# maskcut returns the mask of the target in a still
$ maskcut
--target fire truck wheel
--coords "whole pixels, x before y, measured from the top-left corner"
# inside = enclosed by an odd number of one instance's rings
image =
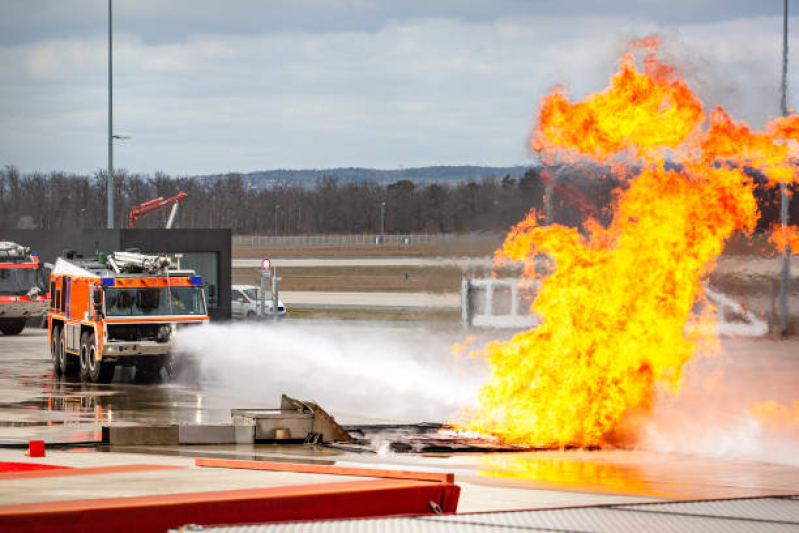
[[[64,332],[63,328],[59,328],[60,332],[59,337],[59,344],[58,349],[59,365],[62,375],[67,376],[73,376],[77,373],[78,367],[78,358],[74,356],[70,356],[66,351],[66,345]]]
[[[82,381],[89,381],[90,379],[88,361],[90,347],[89,340],[89,333],[83,333],[81,336],[79,363],[79,376]]]
[[[94,334],[83,334],[81,345],[81,373],[84,374],[84,364],[86,377],[92,382],[97,383],[109,383],[113,379],[115,368],[113,363],[104,362],[99,359],[97,355],[95,339]]]
[[[56,326],[52,328],[51,337],[51,355],[53,363],[54,372],[56,376],[61,375],[60,356],[60,348],[61,332],[60,327]]]
[[[16,335],[22,332],[24,328],[26,323],[25,319],[9,319],[0,321],[0,330],[3,334],[8,335]]]

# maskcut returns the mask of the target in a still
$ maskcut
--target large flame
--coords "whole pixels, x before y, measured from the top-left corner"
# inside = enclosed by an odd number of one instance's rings
[[[546,162],[567,161],[601,165],[624,163],[629,176],[627,186],[618,193],[612,222],[606,227],[589,220],[583,231],[556,225],[543,226],[534,212],[512,229],[497,257],[525,261],[525,277],[534,278],[542,256],[551,259],[553,272],[543,278],[531,310],[542,318],[540,327],[516,335],[508,342],[493,342],[480,353],[489,363],[491,373],[479,396],[479,402],[464,427],[498,436],[508,441],[541,446],[599,446],[616,442],[631,416],[648,413],[660,388],[677,392],[684,364],[704,345],[712,328],[685,328],[689,322],[706,323],[713,315],[697,316],[695,303],[702,299],[701,282],[713,268],[727,238],[737,231],[752,232],[759,215],[753,194],[753,180],[742,168],[755,168],[775,182],[793,180],[789,162],[799,138],[799,117],[792,116],[769,123],[765,132],[754,132],[719,108],[712,110],[708,126],[701,102],[676,71],[658,58],[656,38],[636,43],[644,48],[643,67],[640,71],[632,53],[623,56],[620,69],[605,91],[573,104],[560,87],[542,99],[531,146]]]

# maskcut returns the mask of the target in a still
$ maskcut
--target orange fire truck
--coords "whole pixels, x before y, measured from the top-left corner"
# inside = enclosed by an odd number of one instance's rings
[[[0,332],[6,335],[15,335],[21,333],[25,326],[27,319],[41,317],[45,314],[47,309],[46,298],[46,287],[43,269],[36,254],[28,248],[12,242],[0,241]]]
[[[68,252],[56,262],[50,278],[51,306],[48,325],[51,354],[56,374],[74,374],[77,370],[83,380],[95,382],[111,382],[116,365],[135,366],[137,380],[150,380],[157,376],[163,366],[172,375],[176,361],[172,353],[176,332],[185,326],[205,324],[209,321],[201,278],[193,271],[174,268],[168,256],[143,254],[136,252],[116,252],[106,255],[102,253],[91,259],[79,258]]]

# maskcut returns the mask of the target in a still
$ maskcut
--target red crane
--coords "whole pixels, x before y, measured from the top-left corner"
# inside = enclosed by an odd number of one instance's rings
[[[172,209],[166,228],[170,229],[176,216],[179,203],[188,196],[186,192],[181,191],[180,193],[172,197],[165,199],[161,197],[154,199],[132,207],[129,213],[129,228],[134,228],[136,220],[140,219],[162,210],[171,205]]]

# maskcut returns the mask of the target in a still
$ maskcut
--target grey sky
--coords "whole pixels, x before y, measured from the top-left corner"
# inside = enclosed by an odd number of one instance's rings
[[[778,112],[782,1],[704,1],[522,1],[464,2],[459,1],[287,0],[283,1],[115,0],[115,130],[135,136],[116,145],[116,166],[134,171],[186,174],[279,168],[315,168],[339,166],[407,167],[434,164],[515,164],[533,161],[524,145],[540,98],[556,83],[563,84],[577,97],[603,88],[629,38],[659,32],[665,37],[666,51],[709,105],[720,104],[757,126]],[[0,0],[0,165],[13,164],[24,170],[91,172],[106,165],[106,0]],[[799,33],[798,18],[791,20],[792,39]],[[794,75],[789,100],[796,102]]]

